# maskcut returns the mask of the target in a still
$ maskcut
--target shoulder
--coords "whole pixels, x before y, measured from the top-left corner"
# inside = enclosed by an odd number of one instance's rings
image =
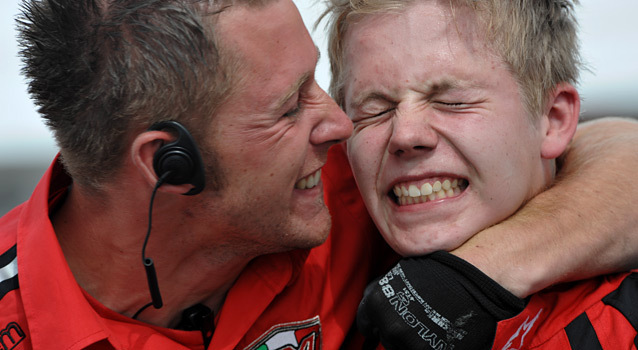
[[[567,344],[579,344],[584,346],[592,342],[602,344],[624,340],[633,341],[638,327],[638,320],[630,315],[638,315],[638,275],[634,273],[621,273],[594,278],[578,282],[560,285],[538,293],[532,296],[525,310],[514,318],[499,322],[494,346],[505,349],[524,348],[537,349],[570,348]]]
[[[18,288],[17,277],[18,270],[17,261],[17,230],[20,207],[18,207],[0,219],[0,302],[6,294]]]
[[[17,231],[18,223],[21,211],[21,205],[10,212],[0,219],[0,301],[2,301],[4,296],[8,293],[18,288],[17,246]]]
[[[13,349],[17,344],[22,342],[27,337],[26,316],[23,309],[22,300],[19,290],[17,252],[17,246],[15,240],[15,235],[7,224],[10,220],[3,218],[0,225],[0,301],[0,345]]]
[[[19,218],[22,211],[22,206],[19,206],[1,218],[0,219],[0,308],[3,312],[0,312],[0,323],[8,314],[12,313],[14,308],[10,312],[7,305],[14,305],[19,302],[19,296],[13,294],[18,294],[19,285],[18,280],[17,236]]]
[[[19,219],[23,209],[24,203],[9,212],[0,218],[0,253],[5,251],[12,246],[16,244],[17,236],[17,231]]]

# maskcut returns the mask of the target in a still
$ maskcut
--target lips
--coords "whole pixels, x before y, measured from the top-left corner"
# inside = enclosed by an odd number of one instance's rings
[[[421,181],[405,182],[395,184],[388,195],[400,206],[416,204],[447,198],[456,197],[462,193],[468,185],[468,181],[461,178],[442,178],[438,179],[426,180]]]

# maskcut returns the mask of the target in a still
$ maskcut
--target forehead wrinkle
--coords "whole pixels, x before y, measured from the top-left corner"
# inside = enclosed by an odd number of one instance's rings
[[[316,56],[315,65],[312,72],[307,72],[302,75],[287,89],[285,94],[278,100],[275,106],[275,111],[283,107],[289,99],[293,97],[301,87],[303,85],[309,80],[314,73],[314,69],[316,69],[317,64],[320,57],[320,53],[319,48],[315,45],[316,52]]]

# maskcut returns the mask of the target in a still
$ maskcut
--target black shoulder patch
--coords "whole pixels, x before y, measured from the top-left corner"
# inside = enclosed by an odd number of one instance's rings
[[[624,316],[634,328],[638,331],[638,274],[632,273],[626,277],[620,285],[619,288],[612,292],[602,299],[604,303],[615,308],[624,315]],[[638,347],[638,335],[634,340],[634,344]]]
[[[564,329],[569,341],[571,349],[578,350],[601,350],[603,349],[599,341],[596,333],[586,313],[582,313]]]
[[[17,246],[15,245],[0,256],[0,299],[2,299],[7,293],[11,291],[19,288],[18,277],[17,254]]]

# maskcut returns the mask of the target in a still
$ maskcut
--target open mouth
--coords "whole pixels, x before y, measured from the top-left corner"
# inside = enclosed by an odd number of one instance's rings
[[[400,206],[417,204],[432,201],[459,196],[468,186],[468,181],[464,179],[448,178],[445,178],[431,182],[427,181],[423,182],[397,183],[388,194],[393,199],[396,204]]]
[[[310,189],[316,187],[319,182],[321,178],[321,168],[314,173],[308,176],[301,179],[295,184],[295,188],[298,189]]]

